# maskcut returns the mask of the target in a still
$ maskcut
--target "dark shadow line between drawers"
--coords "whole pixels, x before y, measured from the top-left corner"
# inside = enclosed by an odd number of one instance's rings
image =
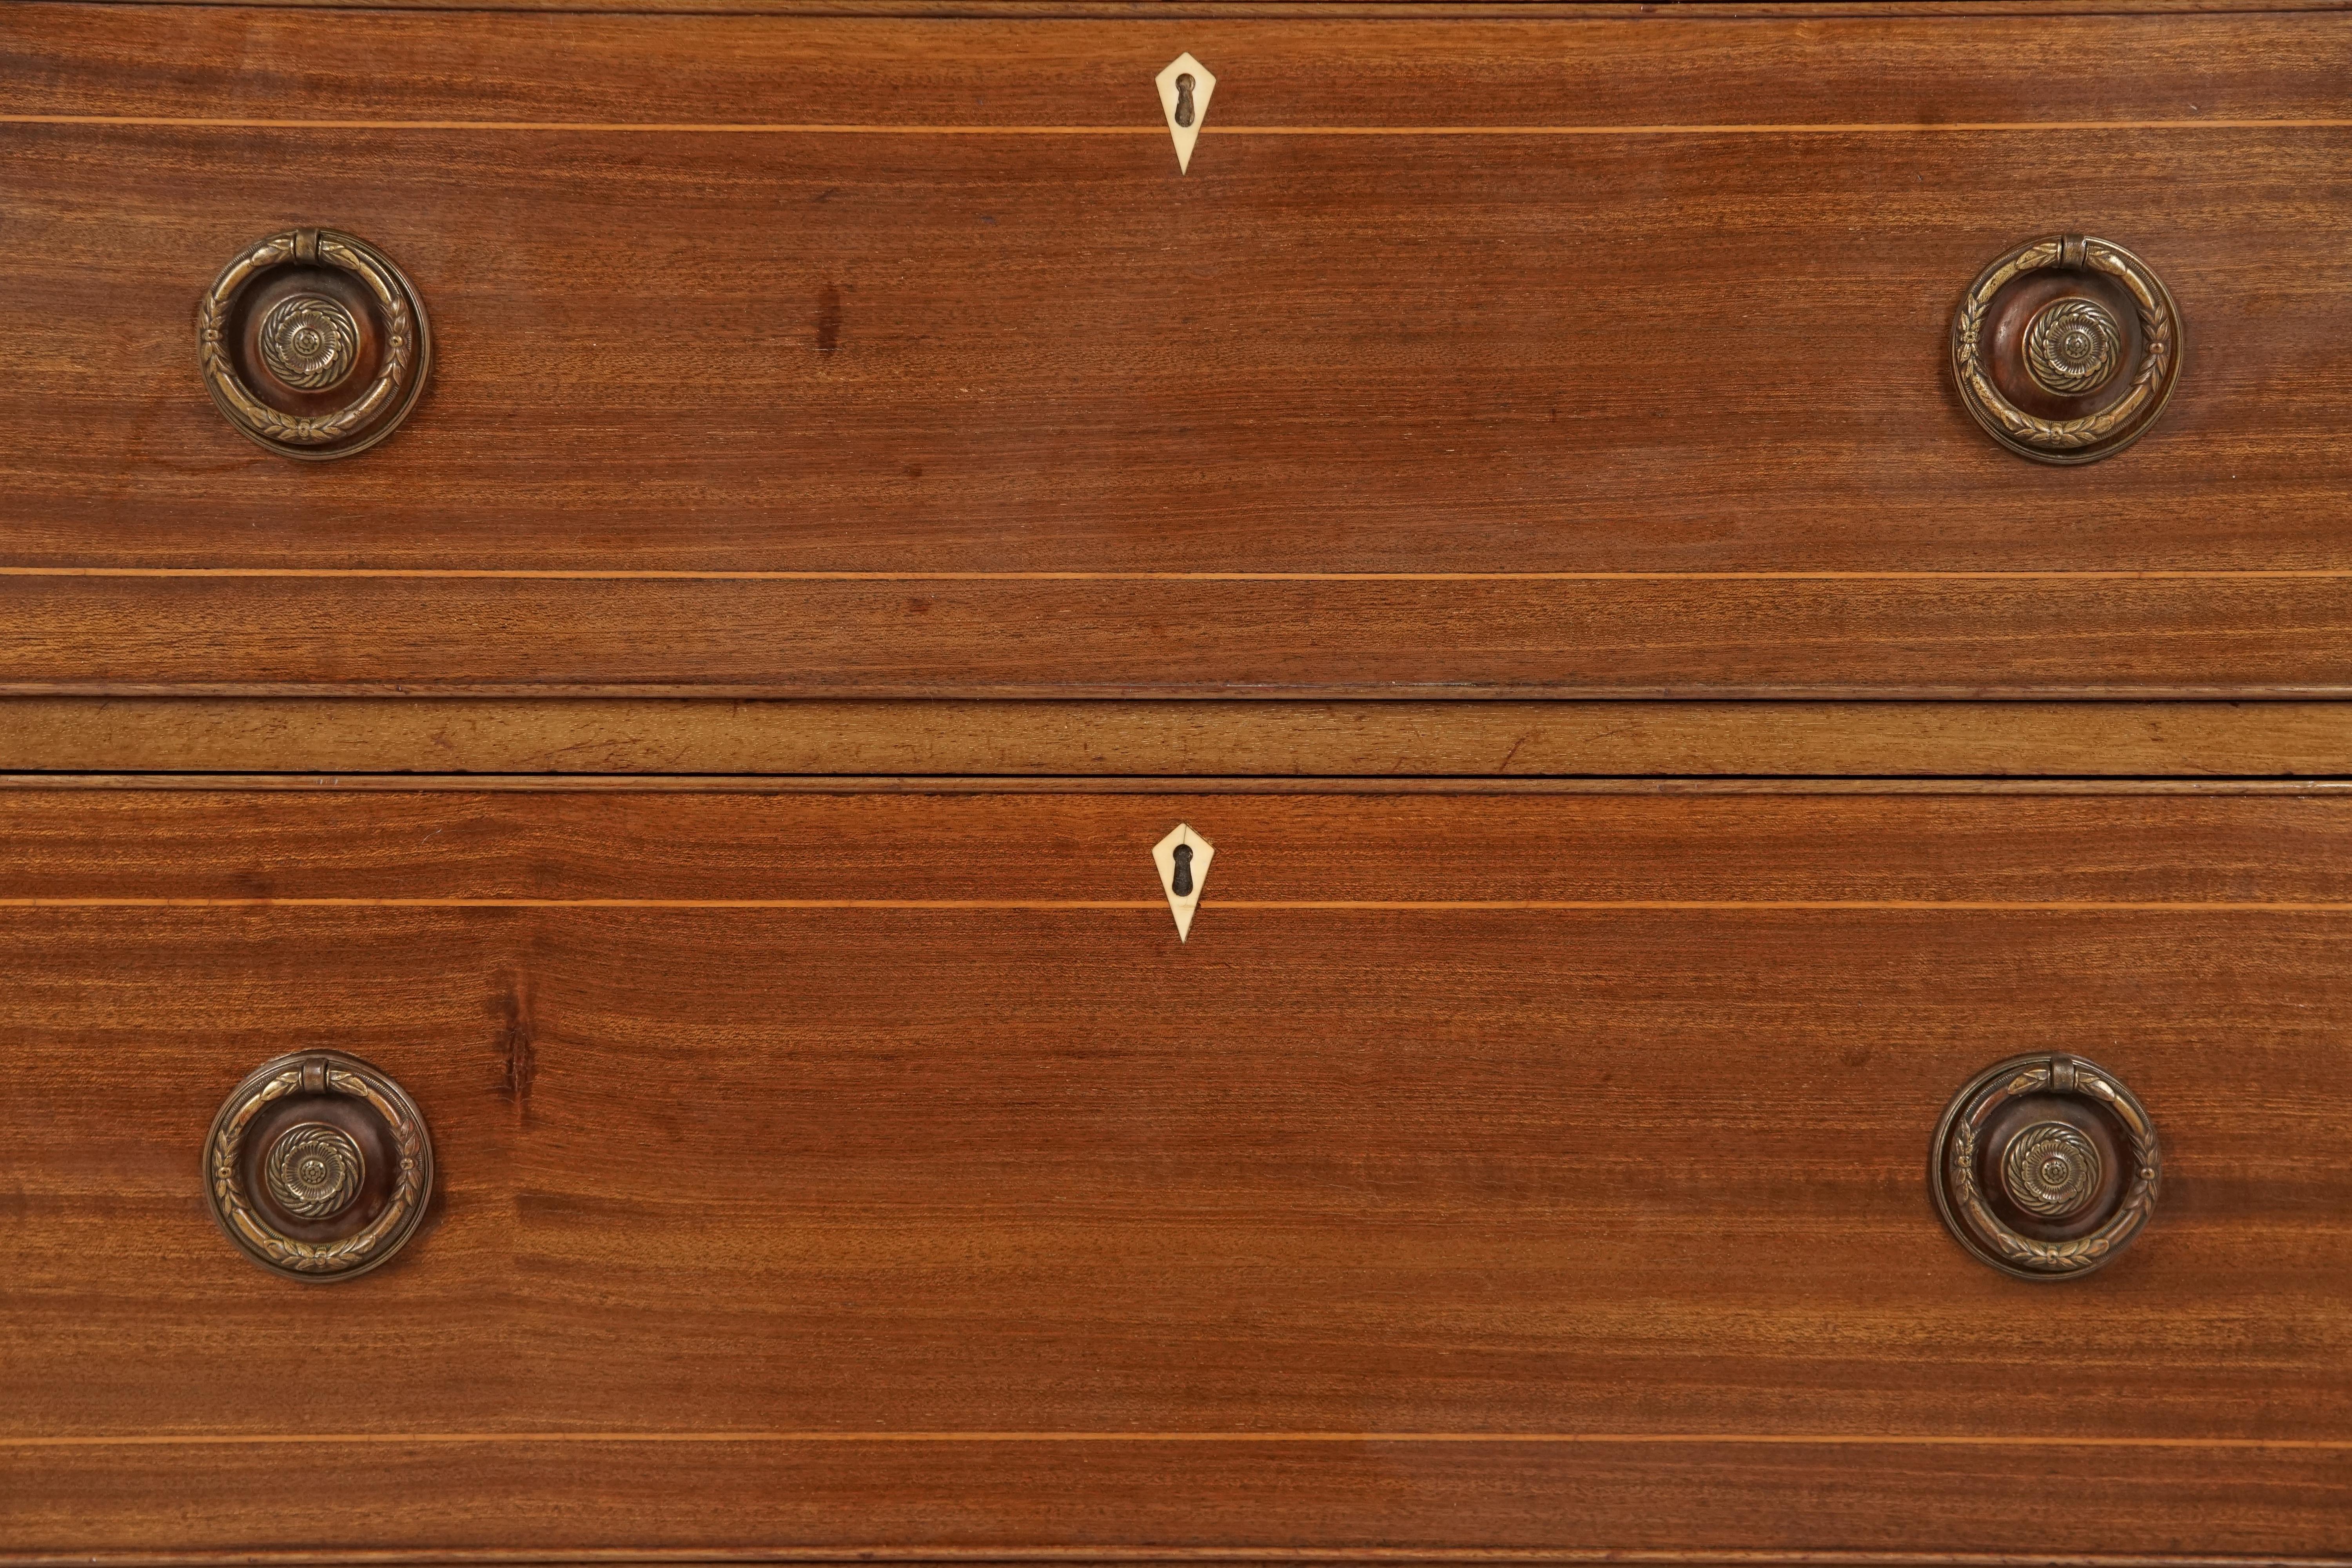
[[[554,1565],[558,1564],[845,1563],[1038,1565],[1101,1563],[1143,1565],[1270,1563],[1319,1564],[1482,1564],[1605,1568],[2352,1568],[2352,1558],[2332,1556],[2186,1553],[2030,1553],[1771,1550],[1572,1549],[1474,1547],[1360,1548],[1272,1545],[1223,1547],[1120,1546],[930,1547],[835,1545],[762,1548],[602,1548],[539,1551],[497,1548],[424,1550],[101,1552],[64,1553],[0,1552],[4,1568],[194,1568],[232,1564],[246,1568],[292,1568],[310,1564],[390,1568],[404,1564]]]
[[[289,10],[368,14],[482,14],[588,16],[930,21],[1209,21],[1323,20],[1425,22],[1433,17],[1538,24],[1643,22],[1655,16],[1654,8],[1611,0],[1165,0],[1140,16],[1132,0],[777,0],[731,5],[719,0],[74,0],[81,5],[151,6],[162,4],[175,9]],[[1979,16],[2060,20],[2085,17],[2173,18],[2184,14],[2236,16],[2309,16],[2345,8],[2344,0],[2209,0],[2194,8],[2159,0],[2113,0],[2105,5],[2057,0],[1783,0],[1772,9],[1743,12],[1720,0],[1703,8],[1697,0],[1686,0],[1671,22],[1724,25],[1805,21],[1877,21],[1910,16],[1957,23]]]
[[[75,0],[82,5],[169,5],[176,9],[303,10],[336,13],[552,15],[599,17],[696,17],[929,21],[1209,21],[1321,20],[1421,22],[1457,18],[1538,25],[1565,22],[1627,24],[1652,20],[1655,9],[1612,0],[1167,0],[1140,15],[1131,0],[767,0],[767,4],[726,4],[724,0],[471,0],[445,4],[437,0]],[[2306,16],[2346,8],[2342,0],[2209,0],[2194,8],[2160,0],[2113,0],[2104,5],[2053,0],[1784,0],[1773,9],[1742,12],[1719,0],[1703,9],[1693,0],[1670,23],[1725,25],[1805,21],[1878,21],[1908,16],[1958,23],[1979,16],[2060,20],[2085,17],[2173,18],[2184,14],[2236,16]]]

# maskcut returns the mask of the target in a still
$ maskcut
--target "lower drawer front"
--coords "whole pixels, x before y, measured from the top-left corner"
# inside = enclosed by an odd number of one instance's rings
[[[603,1549],[996,1553],[1314,1548],[1417,1553],[1790,1551],[2352,1555],[2352,800],[2326,795],[1220,795],[19,789],[0,806],[0,1552]],[[439,1184],[424,1226],[389,1265],[346,1283],[300,1284],[256,1268],[210,1223],[199,1157],[221,1100],[258,1062],[314,1046],[353,1052],[399,1080],[431,1123]],[[2082,1053],[2128,1081],[2163,1137],[2165,1184],[2154,1221],[2109,1268],[2054,1285],[1995,1273],[1947,1235],[1928,1193],[1929,1142],[1947,1101],[1983,1067],[2034,1050]],[[1180,820],[1215,847],[1190,941],[1179,943],[1150,849]]]

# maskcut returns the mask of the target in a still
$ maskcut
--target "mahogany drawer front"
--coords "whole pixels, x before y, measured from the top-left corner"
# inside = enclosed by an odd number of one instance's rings
[[[0,32],[8,178],[0,187],[0,550],[12,619],[0,689],[618,690],[792,694],[2338,692],[2352,664],[2343,615],[2352,262],[2344,250],[2352,27],[2331,11],[1895,16],[1043,19],[447,14],[27,5]],[[433,379],[413,417],[379,447],[334,463],[288,463],[240,439],[204,395],[190,321],[215,271],[259,236],[305,224],[357,233],[399,264],[432,320]],[[1953,390],[1953,308],[1981,267],[2021,239],[2074,230],[2134,247],[2178,300],[2186,346],[2177,393],[2147,440],[2079,470],[2025,462],[1985,438]],[[1219,75],[1190,174],[1180,174],[1150,83],[1183,50]]]
[[[954,1552],[1877,1552],[2350,1556],[2352,1058],[2344,1049],[2352,804],[2337,793],[1255,793],[815,789],[26,788],[0,792],[0,1556],[201,1550]],[[439,1191],[415,1240],[362,1280],[300,1285],[251,1268],[207,1220],[197,1158],[220,1097],[255,1063],[320,1046],[356,1053],[400,1079],[431,1123]],[[1978,1264],[1938,1225],[1926,1173],[1937,1113],[1979,1068],[2024,1050],[2082,1051],[2131,1081],[2166,1140],[2162,1204],[2132,1248],[2089,1279],[2029,1285]],[[1150,847],[1181,821],[1216,847],[1189,942],[1177,942]]]

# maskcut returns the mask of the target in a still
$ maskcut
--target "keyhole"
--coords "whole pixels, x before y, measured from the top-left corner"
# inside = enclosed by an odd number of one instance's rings
[[[1192,94],[1195,84],[1194,77],[1190,72],[1181,74],[1174,79],[1178,97],[1173,118],[1176,126],[1189,128],[1195,122]]]
[[[1192,873],[1192,847],[1189,845],[1178,845],[1172,852],[1174,868],[1171,885],[1171,892],[1178,897],[1189,897],[1194,889]]]

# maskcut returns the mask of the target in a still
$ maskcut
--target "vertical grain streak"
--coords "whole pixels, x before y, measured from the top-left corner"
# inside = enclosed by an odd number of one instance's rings
[[[512,1106],[518,1127],[527,1122],[537,1063],[531,987],[528,977],[517,971],[500,976],[498,1002],[503,1020],[500,1046],[502,1063],[500,1091]]]
[[[842,297],[840,289],[829,280],[819,289],[816,322],[816,350],[821,353],[832,353],[839,350],[842,323]]]

